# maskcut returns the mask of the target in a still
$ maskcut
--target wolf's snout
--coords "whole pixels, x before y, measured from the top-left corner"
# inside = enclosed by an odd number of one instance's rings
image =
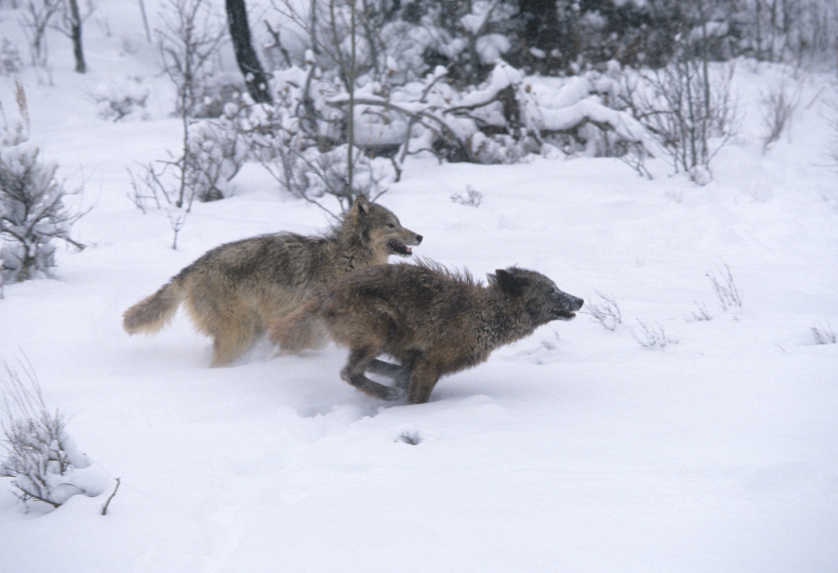
[[[423,236],[417,234],[415,238],[416,242],[417,245],[421,244],[422,240],[423,240]]]
[[[554,300],[555,307],[550,311],[555,319],[564,320],[571,320],[575,317],[575,313],[585,304],[583,299],[555,289],[555,293],[557,296]]]
[[[558,296],[557,303],[567,310],[574,311],[578,310],[582,307],[584,303],[583,299],[564,292],[559,290]]]

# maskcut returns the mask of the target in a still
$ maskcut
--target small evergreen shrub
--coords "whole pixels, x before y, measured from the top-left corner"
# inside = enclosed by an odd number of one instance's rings
[[[70,238],[70,227],[81,215],[71,214],[64,201],[69,193],[56,178],[57,163],[39,160],[40,149],[32,143],[26,143],[0,148],[0,243],[5,253],[1,271],[5,282],[21,281],[45,275],[55,264],[56,247],[53,240],[60,239],[78,248],[83,247]]]

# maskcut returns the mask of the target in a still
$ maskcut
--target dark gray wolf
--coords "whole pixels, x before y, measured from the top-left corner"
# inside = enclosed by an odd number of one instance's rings
[[[268,234],[221,245],[210,251],[182,270],[154,294],[132,306],[124,313],[123,326],[130,334],[157,332],[172,319],[178,306],[183,303],[198,329],[214,339],[213,366],[224,365],[244,353],[271,320],[291,312],[311,296],[349,272],[369,266],[386,264],[390,254],[409,256],[412,252],[408,245],[419,245],[423,237],[403,227],[392,212],[360,195],[329,236],[311,237],[288,233]]]
[[[400,399],[406,392],[408,404],[425,403],[441,376],[471,367],[486,360],[494,349],[529,335],[539,326],[554,320],[571,320],[584,303],[582,299],[563,292],[548,278],[538,272],[512,267],[488,275],[488,287],[477,283],[467,274],[453,273],[436,264],[425,262],[418,265],[402,264],[370,267],[343,278],[296,311],[271,323],[268,334],[285,352],[297,352],[306,347],[325,330],[334,341],[350,349],[349,359],[341,374],[342,379],[368,394],[386,400]],[[394,379],[395,387],[386,386],[367,378],[366,371]],[[399,364],[388,363],[376,358],[383,353],[392,356]]]

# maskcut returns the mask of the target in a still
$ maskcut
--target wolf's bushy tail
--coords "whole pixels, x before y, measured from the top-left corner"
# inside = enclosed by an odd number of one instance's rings
[[[163,286],[154,294],[142,300],[125,311],[123,315],[123,327],[129,334],[144,333],[153,333],[163,328],[172,320],[178,307],[185,300],[186,292],[178,283],[172,281]]]
[[[325,324],[318,312],[318,297],[314,297],[294,312],[270,322],[269,327],[269,338],[279,346],[282,354],[297,354],[306,349],[319,349],[324,347],[328,340],[328,335]]]

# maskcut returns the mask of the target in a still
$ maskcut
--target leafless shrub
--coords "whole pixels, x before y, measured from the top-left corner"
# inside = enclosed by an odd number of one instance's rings
[[[689,322],[697,322],[710,321],[713,317],[710,313],[705,305],[696,301],[694,301],[696,308],[692,313],[686,320]]]
[[[622,323],[622,317],[620,309],[614,297],[596,292],[597,298],[586,303],[586,311],[580,311],[585,312],[591,316],[592,321],[597,322],[606,330],[613,331]]]
[[[146,200],[153,199],[159,209],[162,205],[159,197],[164,199],[166,204],[190,210],[196,195],[193,189],[186,186],[186,158],[182,156],[178,159],[160,160],[151,163],[138,165],[140,171],[136,176],[130,168],[128,170],[132,180],[132,193],[128,195],[139,209],[146,213]]]
[[[412,445],[418,445],[422,441],[420,435],[416,432],[410,432],[406,431],[399,436],[399,440],[407,444]]]
[[[710,281],[719,302],[725,312],[729,312],[742,307],[742,299],[734,280],[729,266],[725,264],[720,268],[711,269],[705,274]]]
[[[144,215],[147,211],[149,202],[153,202],[158,209],[162,208],[161,195],[168,205],[172,203],[168,193],[167,185],[162,182],[162,178],[164,174],[164,170],[155,168],[154,164],[139,164],[139,170],[136,174],[131,168],[126,168],[131,179],[132,191],[127,194],[128,197],[137,208],[141,210]]]
[[[272,0],[270,4],[277,14],[282,25],[275,28],[266,23],[272,41],[270,58],[281,66],[289,65],[291,58],[279,36],[282,27],[303,44],[303,49],[308,50],[316,57],[318,66],[324,69],[338,69],[340,79],[349,90],[352,79],[367,73],[377,81],[387,82],[397,70],[392,67],[396,60],[403,57],[399,49],[408,40],[403,33],[399,35],[401,28],[388,24],[398,9],[398,5],[376,0],[364,0],[360,2],[349,2],[330,0],[313,0],[303,3],[290,0]]]
[[[738,125],[738,114],[731,88],[734,67],[728,64],[723,67],[715,64],[711,70],[708,62],[691,58],[682,53],[667,67],[640,74],[639,85],[631,86],[623,92],[624,103],[634,116],[650,130],[658,139],[676,171],[688,173],[693,181],[699,184],[708,183],[710,176],[709,165],[716,153],[735,136]]]
[[[644,149],[642,145],[627,142],[623,147],[624,151],[616,154],[619,159],[634,170],[641,177],[648,180],[653,180],[653,176],[644,163],[649,155],[648,151]]]
[[[146,198],[153,198],[160,207],[159,196],[164,197],[167,202],[178,210],[167,214],[174,234],[173,249],[177,247],[177,237],[195,198],[204,201],[216,200],[224,196],[219,184],[228,182],[229,165],[223,161],[229,155],[228,142],[220,133],[205,124],[191,125],[191,118],[195,117],[204,104],[205,87],[213,71],[212,62],[226,37],[226,29],[213,14],[210,5],[204,0],[166,0],[161,15],[163,27],[157,31],[157,44],[161,54],[164,72],[173,83],[177,91],[176,112],[181,121],[182,131],[181,156],[175,159],[162,162],[160,169],[152,163],[143,167],[144,172],[136,177],[132,173],[133,201],[144,213]],[[241,162],[235,164],[233,176],[240,166]]]
[[[153,202],[157,209],[166,208],[166,212],[173,234],[172,250],[177,250],[177,243],[178,235],[184,226],[194,198],[194,193],[189,193],[185,204],[178,205],[172,190],[173,182],[178,180],[178,171],[183,168],[179,162],[157,162],[157,164],[141,164],[139,173],[135,174],[132,170],[128,169],[131,178],[132,190],[128,195],[129,199],[145,214],[148,208],[148,203]]]
[[[242,167],[248,155],[246,144],[235,129],[228,129],[227,125],[215,120],[199,120],[188,125],[181,157],[140,165],[137,173],[128,168],[132,183],[132,190],[128,195],[131,200],[141,211],[146,212],[148,203],[152,202],[160,209],[163,203],[189,212],[195,199],[204,202],[218,200],[229,195],[228,184]]]
[[[784,82],[769,92],[761,94],[759,100],[763,110],[762,124],[766,131],[762,137],[763,147],[764,154],[772,144],[779,140],[782,134],[789,129],[794,112],[799,102],[799,92],[790,93],[788,87]]]
[[[659,324],[655,326],[651,326],[644,322],[638,319],[639,331],[632,329],[632,334],[635,339],[642,347],[652,350],[664,350],[670,344],[677,344],[677,340],[667,335],[663,326]]]
[[[161,19],[163,24],[162,29],[156,30],[158,48],[162,56],[163,70],[175,86],[177,91],[176,114],[182,117],[195,117],[197,111],[203,105],[204,87],[210,84],[208,80],[213,72],[213,58],[217,57],[218,50],[226,37],[226,29],[212,13],[209,3],[204,0],[167,0],[162,5]]]
[[[143,117],[146,103],[150,90],[138,81],[129,81],[116,85],[110,84],[99,88],[89,96],[97,105],[99,116],[110,121],[117,122],[126,118]]]
[[[128,95],[118,98],[97,97],[95,100],[98,105],[100,117],[117,122],[133,113],[139,108],[145,108],[146,99],[148,94],[138,99]]]
[[[185,224],[189,211],[185,209],[176,208],[167,210],[167,214],[173,233],[172,249],[177,251],[177,241],[179,233]]]
[[[185,155],[185,183],[190,193],[203,202],[218,200],[230,195],[228,184],[242,168],[248,154],[245,144],[237,131],[229,129],[227,122],[220,120],[200,120],[189,125],[188,149]]]
[[[347,160],[346,144],[327,152],[321,153],[317,148],[311,147],[302,151],[287,150],[280,156],[281,162],[263,162],[264,166],[283,188],[298,197],[315,204],[336,217],[320,199],[326,196],[331,196],[338,200],[342,212],[346,212],[358,196],[362,194],[374,201],[387,191],[382,183],[393,178],[392,166],[384,159],[371,159],[357,149],[353,157],[351,185]]]
[[[21,22],[30,47],[31,62],[33,66],[46,66],[48,53],[46,39],[46,32],[52,19],[63,10],[65,0],[29,0],[26,4],[22,13]]]
[[[828,320],[824,319],[824,322],[811,327],[811,331],[813,335],[816,344],[820,345],[835,344],[838,340],[838,339]]]
[[[451,200],[456,203],[466,206],[479,207],[483,199],[483,194],[480,192],[474,189],[469,185],[467,185],[465,197],[463,194],[457,193],[451,196]]]

